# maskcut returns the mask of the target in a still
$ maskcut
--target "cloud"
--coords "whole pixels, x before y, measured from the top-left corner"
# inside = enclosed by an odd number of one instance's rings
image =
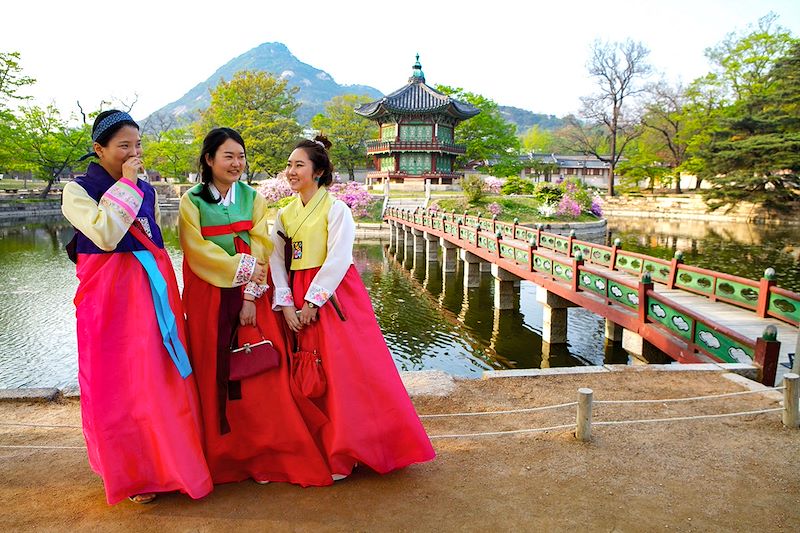
[[[745,363],[749,364],[753,362],[746,352],[740,348],[736,347],[732,347],[728,349],[728,354],[739,362],[741,363]]]
[[[720,347],[720,343],[718,339],[714,335],[707,331],[699,332],[699,337],[707,346],[711,348],[716,349]]]
[[[609,289],[613,295],[618,298],[621,298],[623,294],[621,290],[617,286],[613,286]]]
[[[660,305],[656,304],[651,304],[650,308],[654,314],[660,318],[665,318],[666,316],[666,312]]]
[[[687,323],[683,317],[679,316],[674,316],[672,319],[673,324],[679,329],[683,331],[688,331],[690,328],[689,324]]]
[[[605,282],[602,280],[599,279],[595,281],[595,287],[600,290],[604,290],[605,288]]]
[[[628,300],[634,305],[638,306],[639,304],[639,299],[637,294],[633,293],[629,293],[627,296]]]
[[[590,276],[586,275],[585,274],[582,278],[583,283],[586,285],[591,285],[591,280]]]

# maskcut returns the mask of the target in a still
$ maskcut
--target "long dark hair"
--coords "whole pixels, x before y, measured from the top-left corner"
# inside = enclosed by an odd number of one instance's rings
[[[331,184],[333,180],[333,174],[334,168],[330,160],[328,150],[332,145],[328,138],[322,135],[317,135],[314,140],[302,139],[296,144],[295,149],[303,148],[312,163],[314,173],[322,169],[323,172],[318,181],[319,186],[326,186]]]
[[[210,189],[210,185],[213,181],[213,175],[212,170],[206,159],[207,155],[213,159],[219,147],[229,139],[233,140],[237,143],[241,145],[246,155],[246,149],[244,141],[240,134],[231,128],[223,127],[212,129],[204,139],[201,152],[199,158],[199,167],[201,176],[202,186],[200,191],[194,194],[209,203],[218,203],[222,198],[215,198]]]

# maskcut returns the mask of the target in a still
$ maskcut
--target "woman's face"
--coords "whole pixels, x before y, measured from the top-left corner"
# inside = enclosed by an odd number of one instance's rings
[[[227,139],[224,143],[220,145],[213,157],[206,155],[206,161],[211,169],[214,183],[229,186],[239,180],[246,167],[246,157],[244,147],[232,139]]]
[[[312,188],[318,188],[318,184],[315,178],[319,178],[322,174],[322,170],[314,171],[312,163],[307,154],[305,149],[301,148],[296,148],[290,155],[287,164],[285,173],[290,186],[294,192],[298,192]]]
[[[114,177],[117,178],[122,175],[122,166],[124,162],[133,157],[141,157],[142,151],[139,130],[133,126],[129,125],[124,125],[111,137],[106,146],[102,146],[98,143],[94,143],[94,149],[100,160],[100,164]]]

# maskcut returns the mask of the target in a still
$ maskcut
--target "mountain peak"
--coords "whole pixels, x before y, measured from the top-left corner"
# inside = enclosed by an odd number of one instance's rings
[[[190,118],[199,111],[208,107],[210,100],[210,92],[222,80],[230,80],[237,72],[245,70],[267,72],[287,81],[289,86],[300,88],[296,96],[301,105],[297,112],[297,120],[304,125],[315,115],[324,110],[324,104],[335,96],[354,93],[367,95],[372,98],[379,98],[383,96],[381,92],[372,87],[360,85],[344,86],[340,85],[326,72],[302,62],[293,55],[285,44],[278,42],[265,42],[233,59],[218,69],[206,80],[198,84],[182,97],[158,110],[154,114],[169,113],[181,118]]]

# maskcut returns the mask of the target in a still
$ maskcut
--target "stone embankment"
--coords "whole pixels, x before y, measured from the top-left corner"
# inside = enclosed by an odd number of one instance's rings
[[[744,202],[740,202],[730,210],[722,208],[711,212],[700,194],[673,195],[634,195],[611,197],[605,197],[603,209],[605,215],[619,217],[691,219],[695,220],[773,224],[788,224],[795,225],[800,224],[800,212],[786,213],[772,213],[765,211],[761,205]]]

